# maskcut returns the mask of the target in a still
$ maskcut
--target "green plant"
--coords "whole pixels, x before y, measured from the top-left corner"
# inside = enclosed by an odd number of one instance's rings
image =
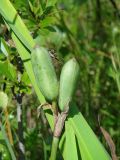
[[[25,2],[24,5],[23,14],[21,15],[24,21],[29,28],[35,39],[33,39],[20,17],[12,5],[8,0],[1,0],[0,11],[4,21],[3,24],[7,26],[7,27],[15,44],[14,50],[16,48],[24,64],[27,73],[31,81],[31,83],[34,88],[39,100],[41,104],[45,104],[45,97],[42,95],[35,78],[33,70],[32,71],[31,57],[30,55],[33,50],[34,46],[38,43],[45,46],[49,45],[49,48],[54,47],[63,54],[60,58],[64,58],[65,61],[74,55],[79,61],[81,69],[80,75],[81,79],[80,80],[81,84],[80,88],[83,94],[81,100],[83,104],[81,108],[82,113],[88,118],[88,116],[91,127],[93,123],[94,130],[96,124],[92,122],[95,121],[91,113],[94,111],[96,115],[96,110],[103,115],[108,115],[112,118],[111,122],[105,121],[112,124],[115,118],[112,114],[105,113],[106,110],[105,105],[109,102],[108,98],[106,103],[103,102],[107,99],[103,99],[100,103],[98,100],[99,92],[104,95],[104,93],[108,94],[109,92],[106,93],[105,87],[102,87],[104,84],[103,78],[100,80],[101,73],[104,66],[104,56],[106,50],[102,52],[96,51],[97,48],[103,48],[100,46],[106,46],[103,41],[98,43],[97,44],[98,27],[96,27],[95,34],[93,34],[93,30],[91,29],[96,23],[91,25],[88,21],[84,21],[83,19],[86,19],[88,15],[80,15],[80,17],[75,17],[74,15],[80,10],[76,6],[75,11],[74,9],[73,1],[71,1],[69,7],[65,1],[64,6],[68,12],[58,13],[62,12],[55,8],[56,1],[51,1],[46,3],[45,1],[41,1],[41,5],[37,0],[35,4],[39,3],[37,9],[31,1],[29,1],[29,5],[30,9],[29,11],[31,15],[32,23],[29,18],[27,20],[28,14],[25,10]],[[106,160],[111,159],[106,151],[87,123],[85,119],[79,111],[77,106],[74,102],[69,105],[71,105],[68,117],[65,123],[65,130],[63,130],[60,140],[59,147],[64,159],[73,159],[73,154],[76,160],[80,158],[84,160],[88,159],[100,159]],[[10,71],[7,66],[7,74],[3,74],[4,70],[0,74],[8,78],[12,83],[12,87],[18,85],[15,89],[21,93],[25,92],[25,88],[21,85],[16,83],[15,77],[14,71],[15,67],[11,64],[10,60],[6,60],[8,65],[9,63]],[[46,110],[43,106],[44,112],[51,127],[52,131],[54,130],[54,119],[52,114],[48,107]],[[90,0],[90,3],[84,6],[81,12],[85,11],[89,11],[94,6]],[[78,29],[75,24],[80,18],[80,29]],[[101,61],[103,63],[97,64],[99,56],[102,56]],[[48,18],[47,16],[51,15],[55,12],[57,12],[56,16]],[[73,24],[67,25],[67,19],[71,20]],[[19,9],[19,5],[23,4],[23,1],[14,6]],[[52,26],[50,25],[56,23],[56,18],[60,22]],[[95,97],[92,97],[92,92],[94,90],[95,92]],[[6,64],[2,62],[0,66],[6,66]],[[94,17],[93,12],[89,14],[89,15]],[[75,1],[75,5],[80,3],[77,1]],[[95,109],[92,107],[94,103],[95,101]],[[97,18],[99,17],[100,13],[97,13]],[[99,64],[101,68],[96,69]],[[50,43],[54,41],[54,45]],[[102,53],[102,55],[96,55],[100,53]],[[57,146],[59,140],[57,138]],[[93,90],[91,89],[93,85],[94,89]],[[68,128],[71,133],[68,133]],[[70,146],[70,143],[75,144]],[[7,53],[5,49],[5,55]],[[93,54],[95,50],[96,54]],[[95,85],[93,84],[95,79]],[[53,143],[53,147],[56,142]],[[101,103],[104,104],[102,107]],[[69,12],[73,10],[74,12]],[[41,22],[39,23],[39,18]],[[105,63],[107,65],[110,63]],[[99,106],[102,108],[97,108]],[[75,19],[72,19],[73,16]],[[97,71],[97,74],[94,73]],[[71,17],[69,14],[71,13]]]

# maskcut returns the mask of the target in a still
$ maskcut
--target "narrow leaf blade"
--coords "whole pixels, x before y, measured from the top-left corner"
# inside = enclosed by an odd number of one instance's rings
[[[0,40],[0,48],[3,53],[7,58],[9,54],[9,50],[7,45],[4,39],[2,37]]]
[[[70,121],[66,121],[65,124],[65,128],[66,142],[66,160],[74,160],[72,159],[78,160],[77,151],[76,143],[74,131],[72,127],[71,128],[71,123],[68,122]]]
[[[19,38],[24,45],[30,50],[32,50],[32,48],[33,48],[35,44],[34,41],[31,36],[29,32],[23,22],[18,14],[12,5],[9,0],[1,0],[0,3],[0,12],[6,21],[7,23],[14,32]]]
[[[75,134],[76,134],[78,142],[79,142],[80,150],[82,158],[84,160],[88,159],[89,160],[102,160],[100,159],[105,160],[111,160],[110,156],[108,154],[105,149],[96,136],[93,132],[89,125],[88,125],[86,121],[82,115],[77,108],[75,104],[72,104],[70,111],[70,115],[69,120],[70,121],[72,126],[73,126]]]

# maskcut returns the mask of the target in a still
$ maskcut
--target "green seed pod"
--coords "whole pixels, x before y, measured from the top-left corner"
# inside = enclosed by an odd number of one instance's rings
[[[7,107],[8,102],[8,98],[7,94],[1,91],[0,92],[0,107],[4,108]]]
[[[65,64],[62,69],[62,71],[60,77],[60,82],[59,97],[59,107],[61,111],[64,111],[69,104],[70,101],[71,103],[72,97],[76,89],[77,84],[79,76],[79,65],[76,60],[77,59],[73,58],[71,59],[66,63]]]
[[[38,86],[43,95],[47,100],[52,101],[56,100],[56,99],[58,95],[58,83],[57,78],[54,67],[52,63],[52,62],[51,58],[48,52],[45,48],[37,46],[33,49],[31,56],[31,58],[33,69]]]

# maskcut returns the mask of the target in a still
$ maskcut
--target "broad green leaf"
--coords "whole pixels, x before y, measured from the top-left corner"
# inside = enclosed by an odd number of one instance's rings
[[[6,61],[2,61],[4,62],[0,61],[0,75],[3,76],[3,75],[7,77],[9,79],[13,81],[15,81],[17,76],[16,74],[16,70],[14,66],[7,60]]]
[[[32,50],[32,48],[33,48],[35,44],[29,32],[23,22],[18,14],[12,5],[9,0],[1,0],[0,3],[0,12],[6,21],[7,23],[13,31],[19,38],[24,45],[30,50]]]
[[[77,108],[75,104],[72,104],[72,105],[70,109],[70,115],[69,120],[72,126],[77,137],[77,139],[79,143],[80,149],[82,160],[111,160],[110,156],[108,154],[105,149],[96,136],[93,132],[89,125],[88,125],[86,121],[82,115]]]
[[[66,142],[66,153],[65,160],[74,160],[72,159],[78,160],[77,151],[76,143],[74,131],[71,125],[72,124],[68,122],[70,121],[66,121],[65,124],[65,128]]]
[[[7,45],[4,39],[2,37],[0,40],[0,49],[7,58],[9,54],[9,50]]]

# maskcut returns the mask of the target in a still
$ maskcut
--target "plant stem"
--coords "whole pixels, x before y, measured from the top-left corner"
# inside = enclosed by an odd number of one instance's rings
[[[59,137],[57,137],[53,136],[52,146],[51,151],[50,160],[56,160],[57,152],[57,150],[59,142]]]
[[[54,128],[57,122],[57,116],[58,114],[57,105],[56,101],[53,101],[52,103],[52,107],[54,119]]]
[[[56,160],[57,152],[57,150],[59,142],[59,137],[55,137],[53,133],[53,138],[51,151],[50,160]],[[58,115],[57,110],[57,106],[56,101],[53,101],[52,103],[52,107],[54,119],[54,133],[55,131],[57,120],[57,113]]]
[[[50,159],[48,160],[56,160],[57,154],[57,150],[59,143],[59,139],[61,135],[64,125],[66,118],[68,114],[69,107],[66,107],[66,111],[64,111],[60,113],[58,112],[56,102],[53,102],[52,105],[53,113],[55,120],[54,130],[53,137],[51,152]]]

